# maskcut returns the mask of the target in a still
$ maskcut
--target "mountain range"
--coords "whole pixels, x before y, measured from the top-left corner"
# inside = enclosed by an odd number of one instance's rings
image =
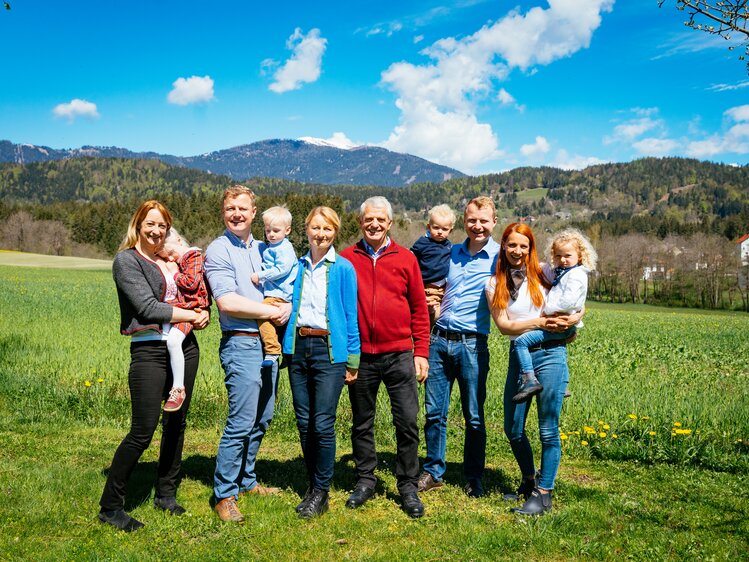
[[[338,185],[376,185],[388,187],[405,187],[413,183],[432,182],[437,183],[466,176],[462,172],[412,155],[393,152],[383,148],[371,146],[341,146],[319,139],[307,137],[297,140],[274,139],[261,141],[195,156],[182,157],[152,152],[134,152],[124,148],[85,146],[73,149],[54,149],[49,147],[13,143],[7,140],[0,140],[0,162],[23,164],[84,157],[150,159],[173,165],[229,176],[236,180],[243,180],[255,177],[265,177],[294,180],[299,182]]]

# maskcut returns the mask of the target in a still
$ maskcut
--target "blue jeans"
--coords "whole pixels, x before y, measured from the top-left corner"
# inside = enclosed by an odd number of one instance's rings
[[[527,348],[537,345],[548,342],[564,340],[572,336],[576,331],[576,327],[572,326],[563,332],[551,332],[543,330],[531,330],[517,337],[514,341],[514,352],[517,356],[519,363],[521,373],[530,373],[534,371],[530,353]]]
[[[457,380],[460,391],[462,410],[465,421],[465,436],[463,458],[464,475],[469,480],[482,478],[485,465],[486,437],[484,414],[484,405],[486,397],[486,384],[489,367],[489,355],[486,335],[481,335],[456,341],[448,340],[442,336],[432,335],[430,340],[429,375],[425,384],[425,407],[426,411],[425,434],[427,452],[423,469],[439,482],[446,472],[446,451],[447,419],[453,383]]]
[[[336,437],[335,430],[336,412],[346,373],[346,363],[331,363],[327,338],[323,337],[305,337],[297,336],[295,344],[295,351],[290,360],[289,367],[289,377],[300,440],[311,488],[328,491],[333,476],[336,451]]]
[[[569,380],[566,346],[562,345],[548,349],[541,349],[531,352],[533,369],[539,381],[543,386],[543,391],[536,395],[542,453],[541,458],[541,474],[539,488],[552,490],[560,462],[561,452],[561,442],[559,434],[559,419],[565,391]],[[530,479],[535,473],[535,468],[531,446],[525,431],[525,426],[531,401],[518,404],[512,403],[512,397],[518,392],[520,368],[514,349],[514,342],[511,342],[508,368],[504,391],[504,430],[510,441],[511,448],[523,476]]]
[[[219,443],[214,478],[214,494],[217,501],[254,488],[257,484],[255,469],[256,458],[262,439],[272,419],[278,382],[278,364],[261,370],[263,355],[260,337],[231,336],[220,339],[219,356],[225,375],[225,385],[227,389],[229,410],[224,431]]]

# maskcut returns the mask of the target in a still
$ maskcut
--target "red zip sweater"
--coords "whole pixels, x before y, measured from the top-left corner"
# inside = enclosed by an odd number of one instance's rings
[[[362,241],[344,250],[340,254],[352,263],[356,271],[358,287],[358,316],[362,353],[375,354],[413,350],[415,356],[429,358],[429,319],[421,273],[416,258],[410,251],[391,240],[390,246],[375,261],[367,252]]]

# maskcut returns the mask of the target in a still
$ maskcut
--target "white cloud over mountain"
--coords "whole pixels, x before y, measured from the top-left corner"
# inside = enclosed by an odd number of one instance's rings
[[[99,118],[99,115],[96,104],[82,99],[76,98],[67,103],[59,104],[52,109],[53,113],[56,117],[65,118],[72,122],[78,117]]]
[[[516,9],[494,23],[486,25],[471,35],[459,39],[448,37],[437,41],[421,52],[432,61],[421,65],[404,62],[394,63],[382,73],[382,83],[398,95],[396,105],[401,112],[400,121],[383,145],[393,150],[411,153],[465,170],[470,170],[481,163],[499,156],[499,139],[490,124],[478,122],[477,107],[496,87],[496,82],[504,79],[513,68],[525,70],[534,65],[545,65],[589,46],[593,32],[601,25],[601,14],[613,7],[613,0],[550,0],[547,9],[536,7],[522,13]]]
[[[270,90],[279,94],[301,88],[304,83],[312,83],[318,80],[321,72],[322,58],[327,46],[327,39],[321,37],[319,28],[312,28],[306,36],[298,27],[286,42],[287,49],[291,50],[292,54],[273,74],[274,82],[269,85]],[[262,63],[265,68],[271,68],[277,65],[275,61],[267,60]]]
[[[202,77],[194,76],[187,78],[180,77],[172,83],[173,87],[167,97],[169,103],[182,106],[191,104],[208,102],[214,99],[214,81],[207,75]]]

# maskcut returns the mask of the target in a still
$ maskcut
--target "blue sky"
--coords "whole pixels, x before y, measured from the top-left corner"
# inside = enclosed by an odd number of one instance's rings
[[[47,1],[11,0],[12,10],[0,10],[0,41],[3,53],[0,104],[0,139],[59,148],[102,145],[188,156],[271,138],[317,137],[343,143],[378,145],[413,154],[471,173],[484,173],[528,165],[579,167],[602,161],[626,161],[645,156],[686,156],[737,164],[749,163],[749,76],[736,51],[729,52],[726,41],[683,27],[684,15],[669,2],[659,10],[656,0],[434,1],[285,2],[281,3],[162,1]]]

